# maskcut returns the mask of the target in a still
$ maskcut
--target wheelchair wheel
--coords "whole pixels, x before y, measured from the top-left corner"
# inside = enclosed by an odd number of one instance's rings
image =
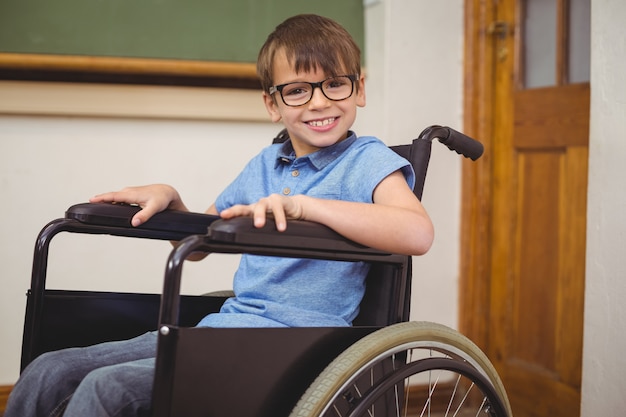
[[[469,416],[488,415],[494,417],[511,417],[512,413],[504,387],[497,373],[483,352],[470,340],[456,331],[443,325],[427,322],[408,322],[387,327],[373,333],[354,344],[335,359],[318,377],[301,398],[292,412],[290,417],[347,416]]]

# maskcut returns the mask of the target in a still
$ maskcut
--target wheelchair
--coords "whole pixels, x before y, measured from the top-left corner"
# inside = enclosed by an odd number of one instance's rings
[[[480,415],[507,417],[512,415],[505,388],[490,361],[475,344],[455,330],[436,323],[409,321],[412,257],[387,253],[351,242],[323,225],[291,220],[285,232],[277,232],[271,218],[263,228],[256,229],[248,217],[223,220],[216,216],[169,210],[158,214],[139,227],[131,227],[130,220],[140,208],[132,205],[84,203],[70,207],[63,218],[52,221],[41,230],[35,245],[31,285],[28,291],[21,360],[21,369],[45,351],[130,338],[154,329],[159,333],[153,393],[153,416],[273,416],[311,417],[316,416],[381,416]],[[180,290],[184,260],[194,252],[279,256],[369,262],[372,266],[366,281],[366,292],[352,327],[324,328],[198,328],[194,325],[208,313],[217,311],[231,292],[181,296]],[[162,294],[121,293],[46,289],[46,273],[51,239],[61,232],[179,241],[167,259]],[[433,139],[475,161],[483,152],[482,144],[448,127],[430,126],[409,144],[391,148],[411,162],[416,174],[415,195],[421,200]],[[286,131],[282,131],[273,142],[286,141]]]

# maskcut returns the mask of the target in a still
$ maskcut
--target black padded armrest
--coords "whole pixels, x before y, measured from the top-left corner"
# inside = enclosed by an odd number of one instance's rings
[[[263,228],[255,228],[251,217],[241,217],[225,220],[218,216],[172,210],[167,210],[156,214],[145,223],[135,228],[130,223],[132,218],[141,208],[135,205],[98,203],[82,203],[68,207],[64,218],[78,221],[83,224],[101,229],[121,230],[115,233],[126,236],[136,235],[142,237],[144,232],[156,233],[159,238],[168,238],[179,239],[188,235],[207,235],[207,240],[213,242],[261,247],[284,248],[302,248],[327,251],[384,255],[388,253],[361,245],[345,238],[326,226],[313,222],[289,220],[287,230],[283,232],[277,231],[274,220],[269,217]]]
[[[387,253],[361,245],[346,238],[324,225],[313,222],[294,220],[289,220],[285,231],[281,232],[277,231],[275,223],[270,217],[262,228],[255,228],[251,217],[239,217],[226,220],[221,219],[216,221],[209,226],[208,238],[214,242],[222,242],[245,245],[290,248],[304,248],[318,250],[357,253],[381,254]]]
[[[83,223],[101,226],[132,228],[131,220],[134,215],[142,209],[138,206],[123,204],[93,203],[75,204],[66,210],[65,219],[73,219]],[[141,229],[189,234],[206,234],[210,224],[219,218],[219,216],[173,210],[167,210],[156,214],[143,224],[136,228]]]

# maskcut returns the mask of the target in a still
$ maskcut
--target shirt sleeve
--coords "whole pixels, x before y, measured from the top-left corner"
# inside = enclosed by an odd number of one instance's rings
[[[264,179],[266,176],[267,165],[265,152],[262,152],[249,161],[239,174],[218,196],[215,202],[215,205],[218,212],[237,204],[251,204],[259,200],[258,194],[265,191]]]
[[[415,182],[415,174],[411,165],[407,160],[399,155],[377,138],[359,138],[362,142],[352,155],[348,164],[351,168],[347,173],[344,184],[345,199],[366,202],[373,202],[373,193],[378,184],[391,174],[396,171],[400,170],[404,176],[410,188],[413,189]]]

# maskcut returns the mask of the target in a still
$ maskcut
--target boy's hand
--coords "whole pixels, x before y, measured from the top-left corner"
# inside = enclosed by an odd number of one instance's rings
[[[219,216],[226,219],[242,216],[248,216],[253,217],[255,227],[259,228],[264,227],[268,214],[272,215],[275,221],[277,230],[282,231],[286,230],[287,224],[287,219],[303,219],[304,210],[302,204],[307,197],[301,195],[290,197],[277,194],[273,194],[261,199],[256,203],[248,205],[236,205],[222,211]]]
[[[97,195],[88,200],[92,203],[122,203],[139,205],[142,209],[132,218],[131,223],[134,227],[144,223],[155,214],[169,208],[188,211],[182,202],[178,193],[174,188],[168,185],[159,184],[137,187],[128,187],[116,192],[110,192]]]

